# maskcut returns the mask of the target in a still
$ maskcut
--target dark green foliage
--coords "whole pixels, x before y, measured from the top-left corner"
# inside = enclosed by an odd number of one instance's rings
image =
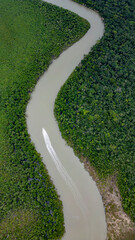
[[[135,2],[124,0],[120,1],[116,0],[112,0],[108,1],[104,0],[77,0],[77,2],[86,4],[89,7],[93,8],[98,11],[104,19],[105,27],[105,32],[103,37],[99,43],[95,46],[89,54],[82,62],[80,67],[77,67],[74,73],[70,77],[58,95],[55,105],[55,115],[58,121],[63,136],[78,154],[82,155],[88,159],[97,170],[101,177],[105,177],[106,175],[116,173],[119,187],[122,198],[124,210],[135,220],[135,139],[134,135],[135,119],[135,69],[134,64],[135,60],[134,47],[135,40],[134,31],[135,21],[134,16]]]
[[[74,14],[68,12],[37,0],[0,0],[1,17],[0,26],[1,36],[0,41],[1,53],[0,60],[1,64],[0,71],[0,150],[0,217],[1,224],[0,229],[0,239],[42,239],[55,239],[62,236],[64,232],[64,221],[62,209],[62,204],[48,175],[47,171],[42,163],[40,156],[36,151],[30,140],[27,130],[25,115],[25,111],[31,92],[39,77],[48,66],[54,57],[58,56],[62,50],[80,38],[89,29],[89,24]]]

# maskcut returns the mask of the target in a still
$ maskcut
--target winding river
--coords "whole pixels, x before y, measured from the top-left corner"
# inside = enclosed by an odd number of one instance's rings
[[[61,137],[56,121],[53,114],[54,102],[58,92],[62,86],[74,69],[88,52],[89,52],[91,47],[102,37],[104,30],[104,26],[102,21],[98,14],[69,0],[45,0],[47,2],[60,6],[76,13],[90,22],[91,27],[84,37],[61,54],[57,59],[53,61],[49,68],[39,80],[31,96],[31,99],[27,107],[27,122],[28,130],[35,145],[37,151],[40,152],[44,162],[60,196],[63,203],[63,205],[66,232],[62,240],[106,240],[106,225],[104,208],[101,197],[95,183],[84,168],[84,166],[74,154],[73,150],[69,147]]]

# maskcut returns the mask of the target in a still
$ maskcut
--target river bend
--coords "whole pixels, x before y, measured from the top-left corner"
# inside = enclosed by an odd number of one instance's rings
[[[28,131],[35,146],[37,151],[40,152],[44,162],[60,196],[63,203],[63,207],[66,232],[62,239],[65,240],[106,240],[106,225],[104,208],[101,197],[95,183],[84,168],[84,166],[74,154],[73,150],[71,149],[61,137],[56,121],[53,114],[54,102],[60,88],[83,58],[89,52],[91,47],[102,37],[104,30],[103,22],[97,13],[85,7],[68,0],[45,0],[45,1],[67,9],[76,13],[90,22],[91,27],[84,37],[65,51],[55,60],[51,64],[48,69],[39,80],[32,94],[26,111]]]

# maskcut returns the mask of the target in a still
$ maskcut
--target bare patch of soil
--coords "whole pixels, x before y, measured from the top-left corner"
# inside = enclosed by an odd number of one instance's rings
[[[94,168],[93,168],[87,160],[82,157],[81,156],[81,161],[83,162],[85,167],[88,171],[96,183],[102,197],[105,209],[106,218],[107,226],[107,240],[134,240],[135,238],[135,225],[128,215],[125,213],[122,207],[121,198],[118,187],[117,188],[116,176],[111,176],[104,180],[100,179]]]

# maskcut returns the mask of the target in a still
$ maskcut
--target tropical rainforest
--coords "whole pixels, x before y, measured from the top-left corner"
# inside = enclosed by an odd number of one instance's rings
[[[64,234],[64,220],[62,208],[62,204],[40,156],[36,151],[27,132],[26,119],[25,113],[27,104],[30,98],[30,94],[42,73],[47,69],[53,58],[55,58],[66,48],[84,35],[90,26],[87,22],[76,15],[38,0],[0,0],[0,7],[1,11],[0,18],[0,30],[1,34],[0,43],[1,52],[0,59],[1,66],[0,71],[0,154],[0,240],[11,239],[31,239],[35,240],[48,239],[58,239]]]
[[[55,103],[55,116],[59,123],[59,127],[62,133],[62,135],[73,148],[77,155],[82,156],[88,160],[95,168],[101,178],[105,178],[110,175],[117,175],[117,182],[122,199],[122,204],[125,212],[130,215],[131,219],[135,222],[135,136],[134,132],[135,122],[135,59],[134,49],[135,37],[134,33],[135,21],[135,1],[131,0],[124,0],[120,1],[116,0],[76,0],[76,2],[83,4],[98,11],[102,17],[105,25],[105,30],[103,38],[93,47],[91,52],[84,59],[71,75],[60,91]]]

